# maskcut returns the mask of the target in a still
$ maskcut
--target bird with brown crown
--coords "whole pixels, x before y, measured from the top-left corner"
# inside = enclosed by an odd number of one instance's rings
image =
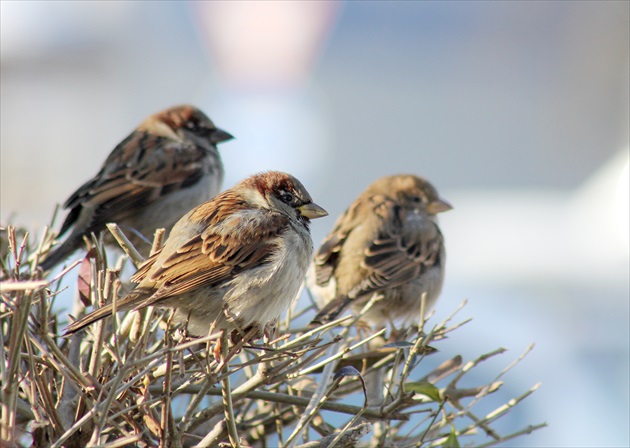
[[[117,223],[137,248],[147,254],[154,231],[159,228],[170,229],[181,216],[195,206],[219,193],[223,182],[224,170],[216,144],[232,139],[232,135],[220,129],[200,110],[190,105],[169,108],[146,118],[136,129],[114,148],[96,175],[76,190],[65,202],[64,207],[68,212],[59,232],[58,237],[71,232],[62,244],[48,253],[40,265],[44,270],[48,270],[64,260],[81,247],[84,237],[105,230],[107,223]],[[111,235],[107,235],[105,241],[110,244],[115,243]]]
[[[313,248],[309,227],[310,220],[328,215],[325,210],[313,202],[309,194],[299,180],[286,173],[270,171],[249,177],[212,199],[194,208],[176,223],[163,247],[144,262],[132,278],[137,285],[130,293],[116,302],[116,311],[137,310],[150,306],[174,309],[173,323],[186,325],[187,333],[195,336],[203,336],[213,329],[221,330],[244,329],[254,326],[263,330],[266,325],[275,321],[296,297],[311,259]],[[109,303],[66,327],[66,334],[78,331],[96,321],[112,314],[113,306]]]

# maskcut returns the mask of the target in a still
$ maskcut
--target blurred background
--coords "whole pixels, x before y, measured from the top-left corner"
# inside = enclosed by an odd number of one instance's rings
[[[332,217],[312,223],[314,240],[319,243],[338,216],[370,182],[383,175],[408,171],[428,178],[455,209],[441,217],[448,255],[446,283],[433,322],[446,318],[464,298],[469,301],[458,317],[474,319],[439,347],[438,362],[460,353],[468,360],[503,345],[510,351],[479,370],[487,381],[534,342],[535,350],[505,378],[506,384],[498,393],[497,406],[541,381],[543,385],[501,424],[508,431],[545,420],[551,426],[514,442],[512,446],[629,446],[629,212],[628,208],[629,2],[57,2],[1,1],[1,220],[39,231],[50,221],[54,208],[97,171],[107,155],[147,115],[179,103],[194,103],[237,139],[220,146],[227,174],[225,188],[247,175],[267,169],[287,170],[298,177]]]

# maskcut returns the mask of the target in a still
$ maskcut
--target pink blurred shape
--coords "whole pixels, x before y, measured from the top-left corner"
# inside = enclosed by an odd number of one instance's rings
[[[298,1],[269,2],[264,1],[193,2],[204,38],[204,43],[210,50],[217,69],[227,83],[242,88],[278,87],[302,83],[307,77],[339,10],[339,2],[329,1],[314,2]]]

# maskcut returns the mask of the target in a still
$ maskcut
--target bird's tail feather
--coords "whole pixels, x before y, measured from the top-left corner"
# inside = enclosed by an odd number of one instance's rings
[[[324,307],[313,319],[308,326],[316,326],[325,324],[331,322],[337,318],[347,307],[351,301],[351,299],[347,297],[339,297],[334,299],[324,306]]]
[[[49,252],[45,258],[38,264],[44,271],[48,271],[63,261],[75,252],[80,247],[82,240],[74,238],[69,238],[51,252]]]
[[[70,324],[64,331],[64,336],[77,332],[83,329],[89,325],[112,314],[112,305],[108,304],[92,312],[80,319]]]

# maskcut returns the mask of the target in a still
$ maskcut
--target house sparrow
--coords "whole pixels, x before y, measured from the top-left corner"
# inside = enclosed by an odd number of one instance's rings
[[[341,216],[318,250],[307,275],[307,284],[322,309],[312,321],[313,325],[326,323],[333,320],[349,306],[357,314],[376,293],[381,297],[362,318],[370,324],[380,326],[398,320],[419,319],[422,295],[426,293],[426,310],[432,306],[440,293],[444,277],[445,251],[443,237],[438,226],[436,214],[452,209],[451,205],[439,197],[435,188],[428,181],[413,175],[396,175],[381,178],[369,186]]]
[[[291,175],[270,171],[250,177],[190,211],[175,224],[163,248],[147,259],[131,279],[138,286],[115,304],[118,311],[136,310],[149,306],[175,308],[173,323],[186,324],[188,333],[195,336],[207,335],[212,326],[217,329],[233,329],[232,322],[244,329],[254,325],[262,327],[278,318],[296,297],[311,259],[313,247],[309,229],[310,219],[326,216],[327,212],[313,202],[303,185]],[[96,310],[67,327],[66,334],[75,332],[113,312],[110,304]]]
[[[219,193],[221,188],[224,172],[216,144],[234,138],[229,133],[217,128],[205,114],[193,106],[184,105],[167,109],[148,117],[112,151],[97,174],[72,194],[63,206],[69,211],[58,234],[63,236],[72,226],[72,232],[60,246],[48,254],[41,265],[44,270],[48,270],[69,256],[83,245],[83,237],[106,229],[106,224],[112,222],[119,224],[134,245],[138,246],[151,237],[157,228],[170,229],[179,218],[193,207]],[[108,234],[106,242],[113,243],[113,239]]]

